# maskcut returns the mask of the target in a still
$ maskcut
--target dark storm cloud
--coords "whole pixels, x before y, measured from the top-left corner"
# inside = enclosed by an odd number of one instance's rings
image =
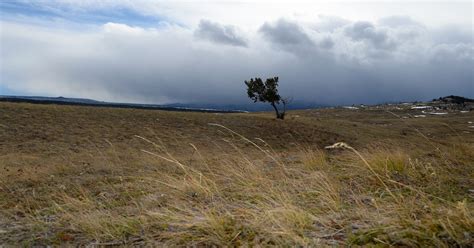
[[[335,44],[335,43],[331,37],[327,37],[323,38],[319,43],[319,45],[321,48],[328,49],[332,49]]]
[[[195,30],[173,25],[158,29],[146,29],[113,23],[104,24],[100,29],[87,32],[50,29],[31,25],[2,22],[0,83],[7,88],[27,94],[84,97],[105,100],[159,103],[180,102],[223,103],[247,103],[243,81],[252,77],[280,76],[281,93],[286,96],[293,96],[296,100],[332,104],[373,103],[389,101],[420,100],[452,94],[474,97],[474,87],[472,69],[474,62],[473,46],[462,37],[473,34],[459,29],[460,35],[441,30],[434,31],[421,25],[408,24],[398,21],[398,25],[361,22],[347,23],[334,28],[319,32],[314,31],[314,24],[303,24],[281,19],[275,22],[264,23],[258,31],[245,33],[247,49],[243,49],[229,37],[244,37],[231,35],[224,38],[214,33],[228,34],[224,26],[210,24],[211,28],[206,28],[206,39],[229,46],[215,46],[202,42],[196,42],[198,33],[202,31],[202,26]],[[450,42],[440,42],[434,38],[436,32]],[[397,44],[390,50],[391,43]],[[410,31],[417,35],[409,36]]]
[[[474,57],[474,48],[471,44],[467,44],[462,43],[454,45],[444,44],[440,44],[434,47],[431,51],[431,61],[438,64],[439,63],[443,64],[447,62],[452,63],[466,63],[468,64],[473,61]]]
[[[267,22],[262,25],[258,31],[262,35],[264,39],[272,45],[272,47],[288,52],[300,57],[306,57],[316,55],[318,52],[318,48],[315,43],[305,31],[303,27],[299,24],[295,22],[289,21],[284,19],[280,19],[275,22],[271,23]]]
[[[246,47],[247,43],[245,39],[239,34],[236,27],[229,25],[222,25],[218,23],[207,20],[201,20],[198,27],[195,32],[195,35],[200,38],[209,40],[218,43],[236,46],[241,46]]]
[[[392,49],[396,47],[396,43],[390,39],[388,35],[386,30],[377,27],[373,24],[369,22],[363,21],[358,21],[349,26],[345,28],[345,34],[350,37],[355,41],[361,41],[368,42],[376,48],[381,49]]]
[[[308,46],[313,45],[313,42],[300,25],[294,22],[288,21],[284,19],[280,19],[274,23],[270,23],[266,22],[260,27],[259,32],[261,33],[272,42],[283,46],[290,45],[295,45]]]

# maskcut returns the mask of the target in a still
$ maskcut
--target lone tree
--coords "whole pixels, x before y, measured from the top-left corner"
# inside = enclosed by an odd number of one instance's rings
[[[276,118],[280,119],[284,119],[286,110],[286,106],[290,100],[285,98],[284,100],[278,93],[278,77],[271,78],[267,78],[264,83],[261,78],[254,78],[256,79],[251,78],[250,81],[244,81],[247,86],[247,93],[249,98],[255,102],[259,101],[262,102],[269,102],[274,109],[276,113]],[[283,105],[283,109],[281,113],[277,107],[280,103],[280,101]]]

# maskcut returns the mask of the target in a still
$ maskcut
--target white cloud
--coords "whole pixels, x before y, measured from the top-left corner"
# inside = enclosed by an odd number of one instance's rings
[[[130,34],[137,35],[142,34],[146,31],[142,28],[138,27],[133,27],[123,24],[110,22],[103,25],[103,28],[106,33],[111,33],[126,34]]]

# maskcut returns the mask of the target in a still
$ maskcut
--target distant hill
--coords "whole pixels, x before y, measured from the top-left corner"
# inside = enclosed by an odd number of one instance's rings
[[[102,102],[90,99],[82,98],[68,98],[60,96],[61,97],[53,97],[33,96],[0,96],[0,101],[30,101],[39,102],[43,101],[50,102],[54,102],[75,103],[85,103],[96,104],[105,103],[103,102]]]
[[[440,102],[454,104],[461,104],[470,103],[474,103],[474,99],[467,98],[459,96],[450,95],[450,96],[441,97],[437,99],[433,99],[433,102]]]
[[[35,96],[0,96],[0,101],[7,102],[22,102],[31,103],[48,104],[71,105],[93,106],[100,107],[110,107],[125,108],[148,109],[178,111],[200,112],[221,113],[231,113],[246,112],[246,111],[227,109],[198,108],[190,107],[185,105],[179,106],[164,105],[146,104],[124,103],[114,103],[82,98],[49,97]]]

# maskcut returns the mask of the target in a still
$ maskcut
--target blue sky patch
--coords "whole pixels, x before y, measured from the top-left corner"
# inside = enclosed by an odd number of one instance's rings
[[[1,19],[7,19],[14,20],[23,17],[33,17],[38,19],[49,20],[53,21],[58,19],[76,23],[101,25],[110,22],[126,24],[130,26],[137,26],[146,28],[159,26],[163,22],[170,22],[163,18],[149,15],[144,15],[128,8],[119,7],[111,8],[81,9],[73,8],[61,5],[54,6],[37,3],[33,3],[9,1],[1,1],[0,4]]]

